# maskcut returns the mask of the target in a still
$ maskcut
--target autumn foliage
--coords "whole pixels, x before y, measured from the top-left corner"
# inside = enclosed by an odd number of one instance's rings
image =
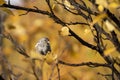
[[[15,4],[10,0],[6,1],[4,0],[0,0],[0,77],[4,80],[120,80],[120,0],[21,0],[21,5]],[[35,46],[38,41],[41,37],[45,37],[49,38],[52,52],[47,54],[48,55],[43,55],[35,51]]]

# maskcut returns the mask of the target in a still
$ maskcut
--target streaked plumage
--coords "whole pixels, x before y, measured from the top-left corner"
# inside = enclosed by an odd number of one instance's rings
[[[51,50],[50,43],[48,38],[41,38],[37,43],[35,46],[37,52],[38,52],[43,55],[45,55],[49,52],[51,52]]]

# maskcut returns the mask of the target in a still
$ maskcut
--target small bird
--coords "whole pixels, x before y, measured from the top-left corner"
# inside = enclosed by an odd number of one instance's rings
[[[35,47],[37,52],[38,52],[43,55],[45,55],[49,52],[51,52],[50,42],[48,38],[44,37],[45,38],[41,38],[36,44]]]

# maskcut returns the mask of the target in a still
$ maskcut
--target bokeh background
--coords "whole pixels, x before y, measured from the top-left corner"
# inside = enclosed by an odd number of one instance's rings
[[[48,37],[50,40],[51,47],[52,49],[52,53],[57,55],[59,59],[68,62],[72,63],[91,62],[96,62],[103,63],[105,62],[101,56],[95,51],[88,48],[84,46],[73,37],[71,36],[63,36],[59,33],[62,27],[62,26],[56,23],[50,18],[48,16],[36,13],[29,12],[28,14],[20,16],[22,14],[26,13],[26,11],[23,11],[11,9],[13,15],[9,15],[7,19],[4,24],[5,26],[5,32],[10,34],[17,40],[19,44],[23,45],[27,51],[28,55],[30,55],[37,57],[38,55],[36,56],[35,45],[40,38],[44,37]],[[12,44],[9,40],[5,39],[4,40],[4,46],[3,51],[7,57],[8,60],[12,67],[13,72],[16,74],[21,74],[19,80],[36,80],[31,67],[31,62],[26,58],[22,55],[17,52],[14,48],[14,44]],[[59,65],[61,80],[104,80],[106,79],[102,76],[97,74],[99,72],[104,74],[108,74],[111,72],[108,68],[100,67],[96,68],[92,68],[85,66],[80,67],[76,67],[66,66],[61,64]],[[54,0],[52,0],[52,4],[55,6],[53,10],[54,10],[55,14],[62,20],[66,22],[76,21],[85,22],[83,18],[79,16],[75,16],[65,10],[59,5],[54,5]],[[45,11],[49,10],[47,4],[44,0],[11,0],[11,4],[27,7],[31,8],[35,8],[32,6],[35,6],[40,9]],[[92,44],[95,44],[94,41],[91,31],[88,26],[82,25],[75,25],[73,26],[69,26],[73,31],[86,41]],[[58,78],[57,69],[55,68],[54,72],[53,72],[52,67],[54,65],[50,65],[46,63],[45,62],[43,69],[43,80],[48,80],[49,77],[52,71],[53,73],[53,77],[52,75],[52,80],[57,80]],[[118,4],[119,0],[109,0],[110,3],[113,3]],[[36,62],[36,67],[37,65],[40,69],[41,62],[37,61],[39,62]],[[117,51],[113,51],[110,55],[119,56],[112,53],[118,53]],[[85,1],[89,7],[93,4],[91,4],[86,0]],[[110,42],[106,42],[109,43],[109,48],[113,47]],[[103,1],[105,6],[106,0],[101,0]]]

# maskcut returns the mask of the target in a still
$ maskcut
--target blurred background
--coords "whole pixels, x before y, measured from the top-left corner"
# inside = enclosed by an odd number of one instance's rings
[[[36,53],[35,49],[35,45],[40,38],[44,37],[48,37],[50,40],[51,47],[52,49],[52,53],[57,55],[59,60],[62,60],[66,62],[72,63],[91,62],[96,62],[103,63],[105,62],[101,56],[95,51],[88,48],[84,46],[74,38],[71,36],[63,36],[59,33],[62,27],[62,26],[56,23],[50,18],[48,16],[36,13],[29,12],[28,14],[20,16],[21,14],[25,14],[26,12],[27,11],[23,11],[11,9],[11,10],[13,14],[9,16],[4,24],[5,26],[5,32],[11,34],[17,40],[19,44],[23,45],[27,51],[27,55],[31,55],[31,54],[36,57],[38,56],[34,55]],[[21,74],[19,80],[36,80],[31,67],[31,64],[28,59],[27,59],[22,55],[17,52],[14,48],[14,46],[9,40],[5,39],[4,40],[4,46],[3,51],[7,57],[8,60],[12,67],[13,72],[16,74]],[[99,72],[104,74],[108,74],[112,72],[107,68],[101,67],[96,68],[92,68],[84,66],[80,67],[76,67],[66,66],[61,64],[59,65],[61,80],[104,80],[106,79],[102,76],[97,74]],[[72,14],[63,9],[64,8],[59,5],[55,5],[54,0],[52,0],[52,6],[55,6],[53,10],[54,10],[55,14],[62,20],[66,22],[77,21],[81,22],[85,22],[85,20],[80,16],[75,16]],[[32,6],[36,6],[39,9],[47,11],[48,9],[49,11],[47,4],[44,0],[11,0],[11,4],[22,6],[30,8],[35,8]],[[95,45],[94,40],[91,31],[88,26],[82,25],[75,25],[73,26],[69,26],[71,29],[83,39],[88,42]],[[57,69],[55,68],[54,72],[53,72],[52,67],[53,66],[46,63],[44,64],[43,73],[43,80],[48,80],[52,71],[53,73],[52,79],[53,80],[57,80],[58,78]],[[116,0],[109,0],[112,4],[112,2],[116,3],[118,1]],[[40,66],[41,65],[40,63],[42,62],[36,62],[36,66]],[[85,0],[88,6],[92,5],[86,0]],[[109,44],[109,47],[113,47],[110,42],[106,42]],[[112,52],[118,54],[118,52],[116,51]],[[103,0],[104,3],[107,0]],[[112,53],[109,55],[113,55]],[[119,55],[115,55],[113,56],[117,56]]]

